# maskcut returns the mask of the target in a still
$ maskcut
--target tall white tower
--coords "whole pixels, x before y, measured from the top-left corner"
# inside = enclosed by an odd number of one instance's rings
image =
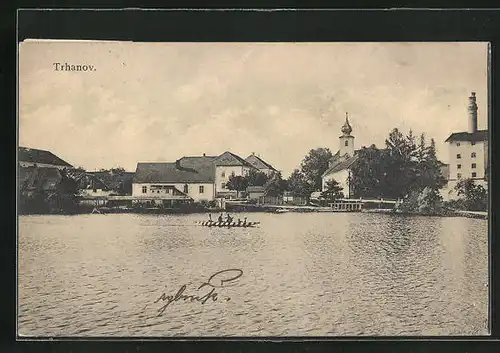
[[[339,137],[340,142],[340,146],[339,150],[340,156],[345,156],[343,155],[348,154],[350,156],[354,156],[354,138],[351,134],[352,130],[352,128],[349,123],[348,117],[348,113],[346,111],[346,119],[344,124],[341,129],[342,134],[343,135]]]

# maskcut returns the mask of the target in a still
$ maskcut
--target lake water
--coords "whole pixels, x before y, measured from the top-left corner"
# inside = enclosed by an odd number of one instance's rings
[[[391,335],[488,335],[488,221],[465,218],[416,217],[361,213],[297,213],[271,214],[255,213],[241,216],[261,223],[258,228],[216,229],[196,226],[195,221],[204,220],[207,215],[146,215],[124,214],[63,216],[20,216],[19,221],[18,258],[18,333],[24,336],[324,336]],[[217,290],[217,302],[211,298],[204,303],[180,300],[171,303],[159,317],[159,310],[167,301],[154,302],[164,293],[174,296],[185,283],[187,296],[209,293],[210,286],[197,290],[211,275],[226,269],[241,269],[244,275]]]

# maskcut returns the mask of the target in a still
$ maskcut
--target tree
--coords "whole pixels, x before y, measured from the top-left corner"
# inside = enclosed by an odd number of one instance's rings
[[[458,196],[461,196],[466,209],[472,211],[483,211],[487,210],[488,204],[488,198],[486,190],[480,185],[476,185],[473,179],[464,179],[459,181],[455,187]]]
[[[385,193],[384,186],[387,160],[386,151],[377,149],[374,144],[367,148],[365,146],[358,151],[358,158],[351,168],[350,179],[350,184],[352,195],[355,197],[383,197]]]
[[[425,135],[421,134],[417,143],[412,131],[405,136],[397,129],[393,129],[385,142],[387,148],[380,150],[373,145],[368,148],[364,147],[358,152],[358,159],[351,169],[351,180],[352,192],[355,197],[371,197],[404,198],[414,191],[415,196],[419,194],[427,187],[437,190],[447,182],[441,173],[441,166],[436,156],[435,142],[432,138],[430,146],[426,146]],[[425,195],[434,195],[434,192],[427,191]]]
[[[391,131],[386,142],[386,149],[388,154],[388,158],[386,166],[386,171],[384,184],[386,197],[395,198],[401,198],[409,194],[413,189],[418,178],[419,171],[418,162],[419,152],[411,129],[406,137],[396,128]]]
[[[67,171],[64,169],[59,171],[61,178],[60,182],[56,186],[55,192],[50,193],[47,197],[47,201],[52,204],[56,208],[66,212],[72,212],[77,208],[78,204],[77,194],[79,193],[78,187],[78,183],[72,178],[68,176]],[[50,201],[55,199],[55,205]]]
[[[284,191],[286,187],[285,182],[282,178],[280,171],[272,174],[270,178],[267,181],[264,186],[265,194],[269,196],[273,196],[275,197],[283,194]]]
[[[336,180],[333,179],[326,182],[326,190],[321,193],[321,197],[327,201],[332,202],[336,200],[344,198],[343,189],[340,185]]]
[[[443,187],[447,182],[446,178],[442,174],[441,170],[441,166],[437,158],[436,153],[435,141],[431,138],[431,143],[429,147],[425,147],[425,152],[423,161],[419,161],[420,177],[420,187],[429,187],[432,189],[437,190]]]
[[[226,186],[229,190],[233,190],[237,192],[237,197],[239,197],[239,192],[241,191],[245,191],[248,185],[247,179],[242,176],[240,176],[230,175],[227,183]]]
[[[253,169],[251,169],[246,177],[245,177],[248,183],[248,186],[264,186],[268,180],[269,178],[266,174],[257,170]]]
[[[299,170],[295,169],[288,179],[287,182],[287,189],[291,192],[293,196],[309,197],[312,192],[313,187],[309,184],[305,175]]]
[[[307,182],[312,186],[313,190],[321,190],[322,182],[322,177],[323,173],[327,170],[329,166],[329,162],[332,157],[331,151],[327,148],[317,148],[309,151],[308,156],[307,154],[301,164],[301,171],[306,178]]]

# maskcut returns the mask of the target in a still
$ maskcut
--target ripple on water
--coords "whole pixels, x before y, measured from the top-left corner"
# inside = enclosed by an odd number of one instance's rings
[[[158,336],[207,335],[211,336],[326,335],[445,335],[487,334],[488,314],[488,251],[487,222],[475,219],[426,217],[398,217],[387,215],[337,213],[333,214],[253,214],[245,216],[261,220],[261,227],[253,229],[209,229],[191,226],[204,215],[175,216],[109,215],[105,217],[77,216],[21,216],[19,224],[19,332],[25,335],[60,336]],[[175,302],[160,318],[156,315],[161,303],[153,303],[161,293],[174,294],[182,284],[197,285],[213,273],[226,268],[243,268],[244,274],[237,286],[219,291],[221,297],[230,296],[232,301],[206,304]]]

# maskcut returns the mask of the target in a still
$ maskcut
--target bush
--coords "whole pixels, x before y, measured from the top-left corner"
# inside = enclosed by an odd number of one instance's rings
[[[443,212],[444,206],[442,198],[438,191],[428,187],[426,187],[422,190],[415,190],[410,192],[402,201],[397,203],[395,207],[395,211],[403,213],[426,214],[424,215],[433,214],[438,214]]]

